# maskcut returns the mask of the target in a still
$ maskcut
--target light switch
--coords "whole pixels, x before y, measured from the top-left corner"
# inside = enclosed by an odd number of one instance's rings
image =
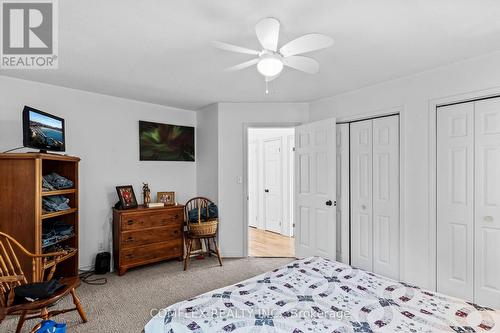
[[[242,176],[238,176],[237,178],[237,182],[238,184],[242,184],[243,183],[243,179]]]

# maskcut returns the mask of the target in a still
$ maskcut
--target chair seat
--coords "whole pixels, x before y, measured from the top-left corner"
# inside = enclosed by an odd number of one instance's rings
[[[28,302],[14,305],[6,308],[6,315],[14,315],[19,314],[22,310],[34,311],[48,306],[54,303],[63,297],[69,294],[71,290],[79,286],[80,285],[80,281],[79,277],[71,277],[67,278],[62,278],[59,282],[65,286],[60,289],[53,295],[50,297],[32,302]]]
[[[186,237],[190,239],[197,239],[212,238],[216,237],[216,233],[208,235],[199,235],[193,234],[188,231],[185,234]]]

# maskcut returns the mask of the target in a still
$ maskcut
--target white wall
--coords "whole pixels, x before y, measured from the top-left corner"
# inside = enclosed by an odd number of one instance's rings
[[[0,151],[22,146],[22,127],[21,114],[24,104],[65,118],[67,154],[78,156],[82,159],[80,166],[80,267],[88,267],[92,264],[100,242],[105,244],[106,250],[110,250],[111,207],[118,200],[114,186],[132,184],[140,203],[142,182],[149,182],[154,197],[156,191],[175,191],[179,202],[183,202],[196,194],[196,162],[175,162],[139,161],[139,149],[138,120],[145,120],[164,123],[196,126],[196,113],[194,112],[70,89],[0,76]]]
[[[433,255],[430,248],[435,240],[432,236],[429,223],[430,212],[428,198],[430,193],[428,164],[429,160],[429,138],[430,134],[429,119],[429,110],[430,100],[442,98],[476,91],[479,96],[481,91],[500,86],[500,52],[490,54],[415,75],[365,88],[310,103],[310,121],[322,119],[334,116],[339,118],[365,114],[377,110],[391,109],[402,106],[402,118],[404,157],[404,163],[402,170],[405,176],[403,180],[405,188],[403,207],[405,212],[401,248],[402,253],[401,279],[414,283],[422,287],[433,288],[435,281]]]
[[[197,180],[197,194],[208,198],[215,202],[218,202],[218,104],[213,104],[198,110],[197,115],[196,142]]]
[[[219,111],[218,127],[219,139],[218,150],[219,160],[218,176],[219,184],[219,190],[220,225],[219,230],[221,249],[224,256],[242,257],[245,253],[246,239],[246,225],[244,215],[244,201],[243,184],[237,182],[238,177],[243,177],[244,170],[243,161],[244,142],[244,124],[250,125],[276,123],[294,123],[308,121],[308,104],[304,103],[222,103],[218,105]]]
[[[293,236],[293,223],[290,214],[293,205],[292,198],[293,185],[290,181],[290,172],[293,172],[293,160],[290,159],[290,154],[293,154],[294,141],[289,142],[289,137],[294,138],[295,128],[250,128],[248,131],[248,143],[254,142],[258,147],[258,156],[257,160],[258,166],[257,192],[258,198],[258,212],[248,212],[249,216],[253,216],[257,213],[258,219],[256,228],[265,229],[265,222],[264,211],[265,213],[264,200],[265,197],[264,192],[265,188],[264,175],[264,140],[280,138],[282,147],[281,154],[282,164],[282,172],[281,170],[283,188],[282,193],[282,234],[288,236]]]

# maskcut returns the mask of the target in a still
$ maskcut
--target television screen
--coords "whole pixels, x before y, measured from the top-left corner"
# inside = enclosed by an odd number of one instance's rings
[[[140,160],[145,161],[149,160],[158,161],[195,161],[195,140],[194,127],[181,126],[164,124],[143,121],[139,121],[140,149]]]
[[[40,149],[42,151],[65,151],[65,145],[64,119],[46,113],[27,106],[25,106],[23,112],[23,143],[25,147]]]

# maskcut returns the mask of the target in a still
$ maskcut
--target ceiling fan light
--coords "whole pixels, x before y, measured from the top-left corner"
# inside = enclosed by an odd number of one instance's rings
[[[283,69],[283,62],[279,59],[275,57],[264,57],[258,62],[257,67],[259,73],[266,77],[272,77],[278,75]]]

